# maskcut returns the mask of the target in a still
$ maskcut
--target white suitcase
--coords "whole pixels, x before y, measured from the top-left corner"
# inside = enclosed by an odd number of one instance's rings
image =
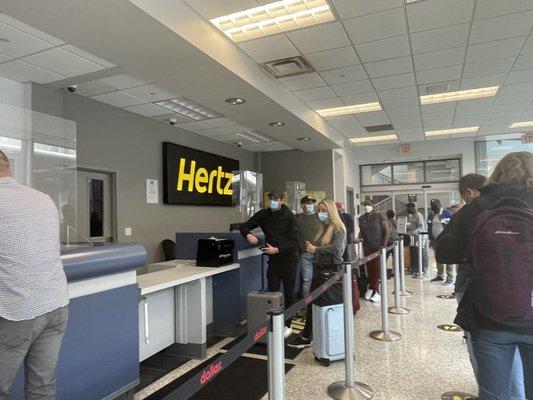
[[[316,359],[322,362],[327,366],[333,361],[341,360],[345,358],[344,336],[344,308],[342,303],[335,305],[321,307],[314,305],[312,306],[313,318],[313,348]]]

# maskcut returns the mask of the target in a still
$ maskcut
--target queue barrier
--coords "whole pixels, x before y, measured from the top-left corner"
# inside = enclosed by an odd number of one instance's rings
[[[368,386],[354,381],[353,376],[353,340],[345,340],[353,337],[352,291],[351,278],[352,268],[361,266],[378,257],[382,256],[382,268],[385,263],[386,251],[393,249],[394,244],[377,252],[353,262],[343,263],[343,271],[339,271],[333,274],[331,278],[304,298],[300,300],[284,311],[280,310],[273,310],[269,312],[270,319],[258,327],[255,331],[244,338],[238,343],[163,398],[163,400],[187,400],[218,376],[251,347],[267,334],[269,335],[268,352],[268,375],[269,400],[284,400],[284,379],[285,375],[284,362],[284,321],[294,317],[299,310],[311,303],[342,278],[344,282],[345,341],[346,353],[346,375],[345,386],[359,388],[365,397],[360,398],[370,399],[373,391]],[[386,277],[386,271],[382,270],[382,276]],[[386,282],[386,278],[381,280]]]

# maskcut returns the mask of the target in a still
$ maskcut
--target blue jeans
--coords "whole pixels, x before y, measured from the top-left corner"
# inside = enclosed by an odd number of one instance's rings
[[[311,283],[313,276],[313,266],[312,262],[313,258],[313,253],[305,252],[301,254],[299,261],[299,269],[302,279],[302,297],[306,297],[310,292]]]
[[[479,400],[527,399],[533,399],[533,335],[518,334],[510,332],[478,329],[471,332],[473,353],[477,363],[477,374],[479,390]],[[516,352],[518,348],[523,367],[521,377],[516,376]],[[522,381],[525,389],[525,396],[521,394],[513,398],[513,393]],[[512,384],[513,380],[517,384]]]

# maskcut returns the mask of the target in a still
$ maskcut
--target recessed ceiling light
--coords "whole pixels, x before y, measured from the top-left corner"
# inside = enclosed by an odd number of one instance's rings
[[[378,141],[385,141],[398,140],[397,135],[393,134],[392,135],[374,136],[355,138],[349,140],[353,143],[364,143]]]
[[[196,121],[200,121],[204,120],[217,118],[221,117],[221,115],[188,99],[183,97],[154,103],[160,106],[170,110],[174,113],[176,113]]]
[[[426,131],[425,134],[427,136],[432,136],[449,135],[453,134],[470,133],[475,133],[479,130],[479,126],[474,126],[470,127],[458,128],[439,130],[431,131]]]
[[[270,122],[268,125],[272,127],[280,127],[285,125],[285,123],[284,122],[276,121],[272,121],[274,122]]]
[[[420,100],[422,105],[432,104],[446,102],[466,100],[480,98],[495,96],[500,86],[493,86],[491,87],[486,87],[482,88],[459,91],[451,92],[447,92],[436,94],[420,96]]]
[[[324,109],[316,110],[322,117],[331,117],[336,116],[353,114],[369,112],[383,110],[379,102],[374,102],[370,103],[353,105]]]
[[[245,99],[241,98],[228,98],[224,101],[227,103],[233,105],[238,105],[243,104],[247,101]]]
[[[235,42],[239,42],[289,31],[334,20],[335,18],[326,0],[282,0],[212,19],[209,21]]]
[[[296,140],[306,142],[311,141],[311,138],[307,137],[301,137]]]
[[[521,122],[516,122],[512,124],[509,128],[518,128],[533,127],[533,121],[523,121]]]

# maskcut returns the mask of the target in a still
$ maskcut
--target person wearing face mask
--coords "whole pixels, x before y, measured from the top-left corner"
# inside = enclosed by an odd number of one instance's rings
[[[434,248],[435,246],[435,241],[450,221],[453,214],[448,210],[443,209],[439,199],[432,199],[430,202],[431,211],[428,217],[428,230],[430,242]],[[443,281],[445,285],[451,285],[454,283],[455,273],[455,266],[452,264],[446,264],[446,280],[444,281],[444,264],[437,262],[437,276],[431,280],[432,282]]]
[[[248,220],[240,226],[240,232],[251,245],[258,245],[258,238],[250,232],[257,227],[261,228],[265,236],[266,245],[260,249],[264,254],[268,255],[267,288],[268,292],[278,292],[283,282],[285,308],[289,308],[296,300],[295,290],[296,272],[298,257],[298,245],[299,233],[296,218],[290,209],[283,203],[284,197],[284,192],[278,189],[273,189],[268,194],[268,207],[259,211]],[[286,320],[285,338],[291,335],[291,320]]]
[[[422,214],[418,211],[415,203],[411,202],[407,204],[408,217],[407,215],[407,235],[416,237],[418,239],[420,232],[425,232],[426,230],[425,220]],[[419,271],[418,266],[418,248],[416,244],[410,242],[409,246],[410,258],[410,272],[417,275]],[[428,265],[427,254],[424,250],[422,253],[422,263],[423,271],[426,271]]]
[[[319,228],[313,240],[305,242],[307,252],[313,254],[313,278],[310,290],[313,291],[319,287],[330,278],[332,274],[338,271],[342,264],[346,243],[346,229],[338,213],[334,203],[330,200],[324,200],[319,203],[317,216],[320,222]],[[327,306],[342,303],[343,299],[342,282],[337,282],[324,293],[308,305],[306,323],[303,332],[287,344],[291,348],[302,348],[309,347],[312,343],[312,326],[313,322],[312,309],[312,303],[321,306]]]
[[[306,246],[306,242],[311,242],[315,237],[319,229],[320,222],[315,211],[315,206],[316,200],[305,195],[301,200],[301,208],[303,212],[296,215],[299,231],[299,244],[300,256],[298,264],[299,270],[302,280],[302,288],[301,293],[302,297],[306,297],[309,294],[313,275],[313,266],[312,262],[313,258],[313,253],[308,252]]]
[[[382,214],[376,212],[373,207],[373,201],[370,199],[366,199],[363,206],[364,214],[360,216],[359,221],[360,232],[357,241],[362,241],[364,255],[367,256],[377,251],[382,247],[386,247],[389,239],[389,227],[387,222]],[[381,271],[380,270],[380,258],[378,257],[366,263],[368,274],[369,284],[364,298],[373,302],[381,302],[381,296],[379,291]]]

